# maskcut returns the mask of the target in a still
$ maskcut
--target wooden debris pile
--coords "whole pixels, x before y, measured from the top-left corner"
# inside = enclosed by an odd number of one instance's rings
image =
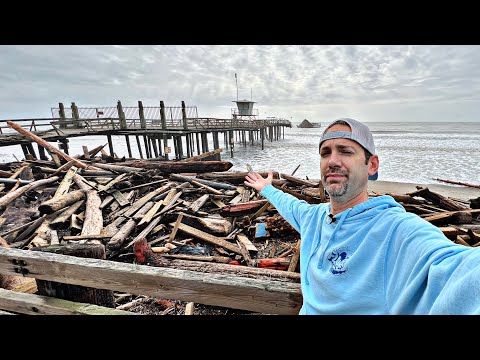
[[[255,191],[243,184],[246,173],[228,171],[232,164],[226,161],[202,161],[196,158],[177,161],[122,161],[107,158],[103,152],[101,157],[85,159],[79,156],[74,160],[50,161],[29,160],[0,165],[0,246],[58,253],[203,272],[229,274],[260,279],[265,278],[299,283],[299,260],[300,236],[280,215],[272,205]],[[450,240],[468,246],[480,246],[479,199],[464,200],[448,198],[418,186],[418,191],[408,194],[390,194],[409,211],[415,213],[440,228]],[[320,182],[274,172],[273,185],[298,198],[313,204],[329,201]],[[92,299],[102,299],[102,305],[126,309],[132,309],[148,302],[146,298],[130,294],[104,293],[93,289],[88,296]],[[174,301],[158,299],[153,302],[163,307],[160,314],[177,314],[179,307],[185,312],[187,307]],[[47,282],[37,282],[37,288],[29,286],[27,291],[41,290],[50,295],[59,296],[59,290]],[[70,286],[69,290],[62,289],[62,294],[78,292],[78,287]],[[5,279],[4,283],[17,285],[13,279]]]
[[[468,246],[476,247],[480,246],[480,198],[466,200],[447,197],[431,191],[426,187],[417,186],[417,191],[405,194],[398,194],[388,193],[408,211],[416,214],[425,220],[435,225],[453,242]],[[381,194],[369,194],[373,196],[383,195]]]

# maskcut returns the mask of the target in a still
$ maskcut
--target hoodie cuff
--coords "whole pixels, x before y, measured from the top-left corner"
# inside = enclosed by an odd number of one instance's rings
[[[276,190],[274,186],[270,184],[266,186],[260,191],[260,193],[261,195],[267,198],[268,198],[269,195]]]

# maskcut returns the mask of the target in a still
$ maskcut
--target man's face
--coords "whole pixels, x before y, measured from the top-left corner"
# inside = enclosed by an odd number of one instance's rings
[[[323,185],[330,197],[336,197],[337,199],[346,201],[356,196],[366,188],[368,181],[368,174],[369,166],[366,162],[365,153],[363,147],[353,140],[340,138],[341,139],[330,139],[323,142],[320,149],[320,160],[321,180]],[[336,132],[351,132],[350,126],[342,124],[336,124],[327,130],[327,133]]]

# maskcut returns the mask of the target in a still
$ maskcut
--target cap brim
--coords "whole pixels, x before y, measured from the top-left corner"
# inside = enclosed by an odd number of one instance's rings
[[[370,175],[369,174],[368,180],[377,180],[378,178],[378,172],[374,173],[376,174]]]

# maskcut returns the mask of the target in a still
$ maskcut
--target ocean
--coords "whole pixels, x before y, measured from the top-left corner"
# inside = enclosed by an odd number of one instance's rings
[[[380,163],[378,180],[425,184],[447,184],[433,180],[435,178],[480,185],[480,122],[442,122],[438,123],[432,122],[371,122],[367,124],[372,130]],[[323,128],[298,128],[295,123],[292,128],[284,128],[279,141],[265,141],[263,151],[259,140],[255,140],[253,146],[249,142],[245,148],[239,141],[235,143],[233,158],[225,148],[221,155],[222,160],[227,160],[233,163],[232,171],[246,171],[246,164],[250,163],[255,170],[260,171],[272,170],[291,175],[296,168],[295,176],[303,178],[320,179],[318,144]],[[71,156],[83,153],[82,145],[86,145],[89,149],[108,143],[106,136],[86,136],[69,139],[69,152]],[[0,162],[9,162],[24,159],[20,145],[0,148]],[[128,155],[124,136],[112,136],[115,153],[120,157]],[[130,137],[133,156],[139,159],[139,154],[134,137]],[[209,150],[213,150],[213,142],[209,133]],[[171,158],[174,158],[173,142],[169,141],[172,148]],[[221,146],[223,146],[223,134],[219,136]],[[57,148],[58,144],[50,143]],[[108,153],[108,145],[104,148]]]

